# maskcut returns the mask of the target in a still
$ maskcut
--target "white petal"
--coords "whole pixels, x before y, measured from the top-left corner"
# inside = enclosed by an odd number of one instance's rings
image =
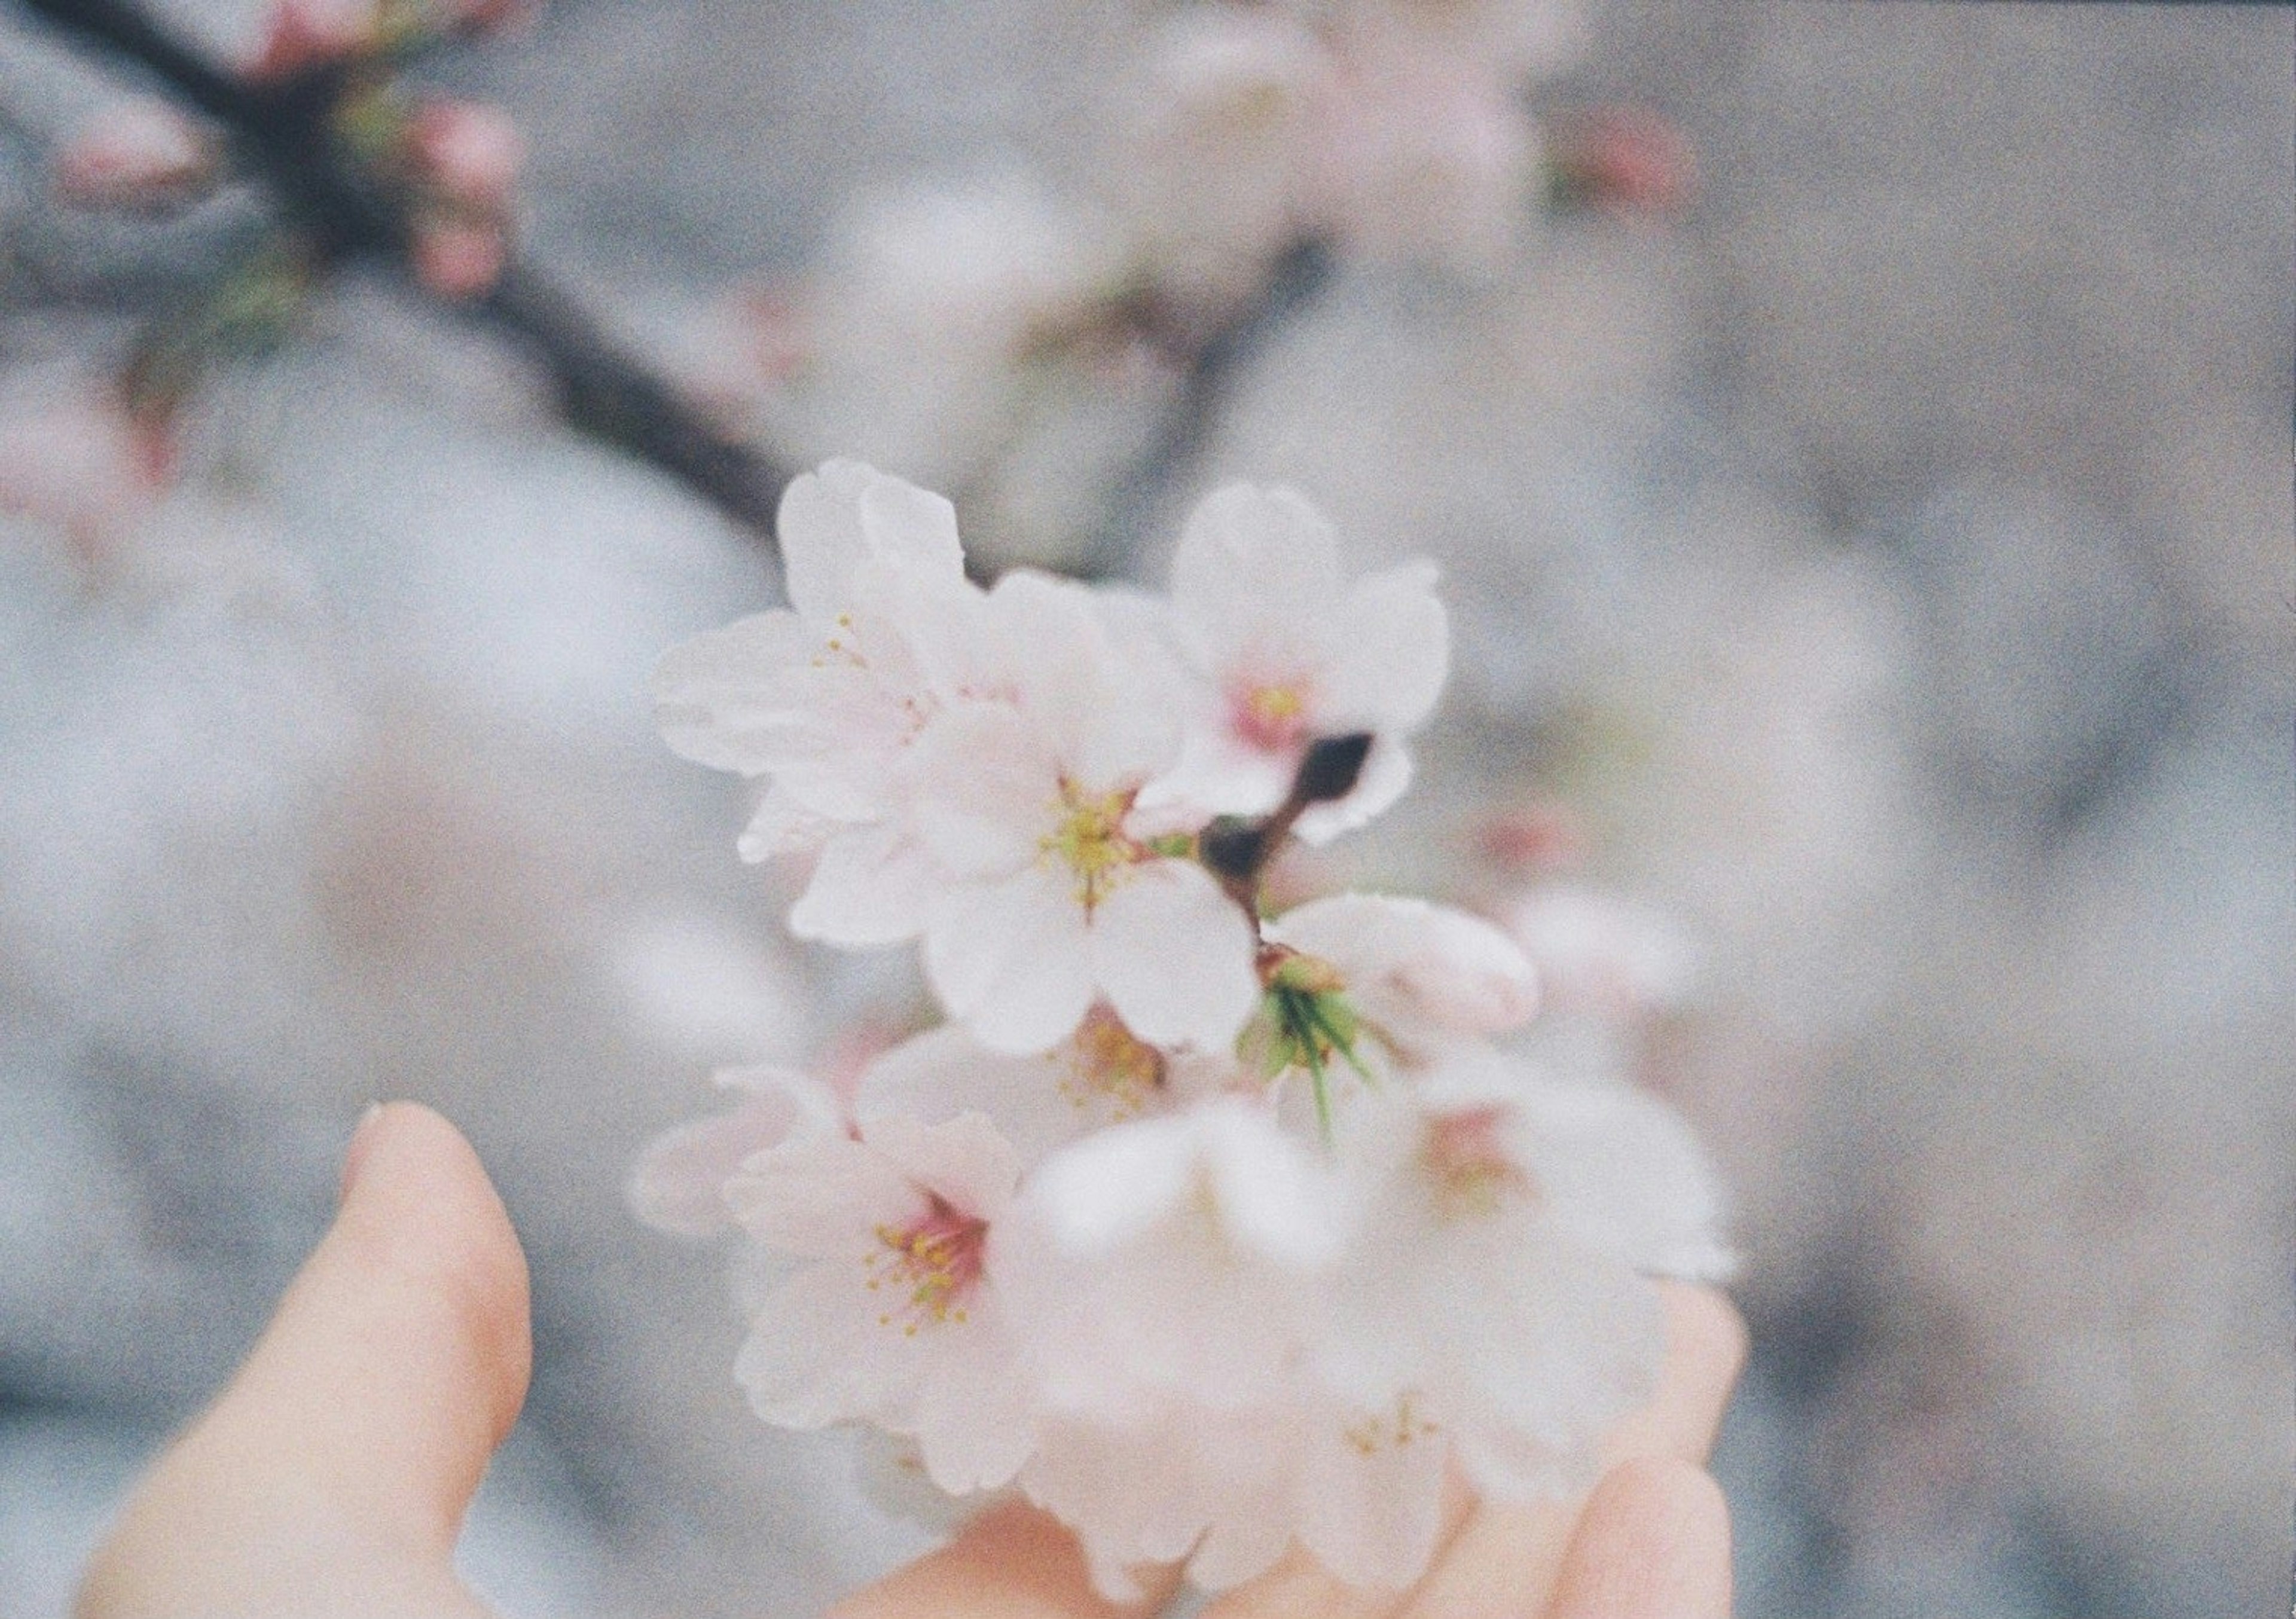
[[[988,1119],[979,1113],[966,1113],[943,1123],[927,1124],[906,1114],[887,1114],[861,1125],[863,1141],[899,1169],[908,1180],[964,1214],[991,1222],[1001,1216],[1021,1173],[1018,1156]]]
[[[735,1375],[761,1418],[782,1426],[810,1430],[849,1420],[904,1421],[914,1400],[919,1357],[915,1341],[881,1323],[882,1306],[859,1257],[808,1266],[763,1303],[735,1363]]]
[[[922,1195],[883,1156],[840,1134],[795,1139],[749,1157],[727,1187],[726,1201],[746,1231],[767,1246],[796,1255],[826,1258],[869,1253],[880,1226],[903,1222],[928,1206]]]
[[[953,877],[1000,878],[1019,871],[1039,857],[1041,839],[1056,827],[1060,814],[1060,764],[1045,748],[1039,731],[1019,712],[1001,705],[978,703],[955,706],[937,715],[920,734],[911,755],[912,814],[921,839]]]
[[[1184,1119],[1157,1119],[1120,1125],[1086,1137],[1046,1160],[1032,1175],[1028,1194],[1032,1211],[1058,1253],[1071,1258],[1090,1256],[1136,1239],[1179,1205],[1192,1182],[1193,1168],[1190,1126]]]
[[[1306,1465],[1298,1505],[1300,1541],[1329,1572],[1350,1585],[1393,1590],[1407,1588],[1425,1572],[1440,1533],[1445,1473],[1451,1446],[1445,1432],[1423,1426],[1423,1401],[1373,1413],[1335,1414],[1319,1426]]]
[[[1664,1101],[1623,1086],[1539,1082],[1521,1092],[1525,1154],[1559,1223],[1578,1239],[1647,1272],[1701,1280],[1727,1280],[1737,1262],[1720,1236],[1723,1211],[1719,1187],[1702,1150],[1686,1124]]]
[[[1158,860],[1143,863],[1099,903],[1090,920],[1092,972],[1128,1027],[1150,1043],[1217,1051],[1230,1047],[1258,1002],[1259,988],[1255,965],[1256,943],[1250,924],[1208,871],[1190,861]]]
[[[786,1103],[761,1097],[734,1112],[688,1124],[660,1136],[645,1149],[632,1174],[627,1192],[636,1212],[651,1225],[684,1235],[705,1236],[732,1226],[734,1217],[725,1198],[726,1189],[744,1159],[786,1139],[793,1121]]]
[[[1201,637],[1206,652],[1219,663],[1251,642],[1265,623],[1292,615],[1328,613],[1339,603],[1341,583],[1336,539],[1328,523],[1296,490],[1233,484],[1216,491],[1201,503],[1187,520],[1174,561],[1171,591],[1177,614]]]
[[[1103,1110],[1086,1106],[1093,1097],[1078,1093],[1070,1074],[1078,1059],[1071,1044],[1065,1042],[1047,1052],[1013,1057],[982,1046],[962,1025],[950,1024],[914,1037],[874,1059],[862,1077],[856,1110],[864,1120],[885,1112],[905,1112],[933,1123],[975,1110],[991,1118],[1026,1164],[1034,1164],[1094,1125],[1109,1122]]]
[[[926,936],[924,960],[928,979],[949,1016],[961,1019],[991,1049],[1017,1054],[1046,1050],[1074,1030],[1092,1004],[1094,990],[1083,912],[1064,879],[1032,867],[998,883],[976,885],[945,904]]]
[[[678,644],[663,656],[650,682],[658,725],[669,746],[681,756],[707,765],[751,775],[763,773],[787,752],[789,736],[806,721],[806,711],[791,682],[819,650],[819,637],[795,615],[779,610],[750,617]]]
[[[984,1297],[974,1307],[980,1313],[962,1324],[948,1323],[935,1329],[931,1361],[915,1409],[915,1433],[924,1464],[935,1484],[953,1493],[1000,1487],[1011,1480],[1031,1454],[1035,1442],[1034,1427],[1015,1348],[996,1320],[996,1300]]]
[[[865,948],[897,943],[920,935],[948,885],[939,867],[924,848],[898,826],[882,825],[843,830],[823,844],[808,888],[792,907],[788,920],[793,935],[852,948]]]
[[[1326,671],[1317,723],[1324,730],[1364,729],[1402,733],[1418,726],[1432,710],[1448,674],[1449,643],[1447,616],[1433,590],[1437,573],[1432,564],[1420,561],[1367,576],[1357,584],[1336,612],[1334,644],[1341,652]]]
[[[816,851],[840,823],[824,819],[805,809],[778,784],[767,791],[737,841],[737,852],[742,860],[755,863],[781,856]]]
[[[800,615],[823,627],[853,609],[851,574],[863,560],[876,558],[947,574],[962,572],[962,556],[953,508],[945,499],[852,461],[831,461],[817,471],[794,478],[781,501],[776,527],[790,601]]]
[[[1530,1018],[1538,1006],[1538,976],[1527,956],[1499,928],[1466,912],[1411,898],[1349,893],[1308,903],[1265,925],[1266,936],[1332,963],[1362,1011],[1407,1036],[1413,1023],[1425,1022],[1460,1034],[1488,1034],[1517,1027]]]

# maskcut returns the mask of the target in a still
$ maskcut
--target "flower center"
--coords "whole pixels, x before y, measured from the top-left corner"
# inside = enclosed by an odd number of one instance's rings
[[[1063,779],[1057,810],[1059,818],[1054,829],[1039,840],[1043,857],[1062,863],[1074,877],[1078,900],[1088,913],[1149,851],[1125,833],[1122,823],[1131,806],[1131,791],[1091,793]]]
[[[905,1336],[914,1337],[922,1326],[967,1320],[965,1301],[981,1274],[988,1222],[962,1213],[935,1196],[924,1214],[904,1226],[882,1225],[874,1231],[881,1246],[865,1259],[871,1291],[890,1290],[907,1296],[878,1317],[881,1326],[900,1325]]]
[[[1230,718],[1234,732],[1251,747],[1264,751],[1283,752],[1294,748],[1305,739],[1308,702],[1303,681],[1253,683],[1230,694]]]
[[[1408,1389],[1398,1395],[1390,1412],[1373,1412],[1342,1432],[1348,1444],[1361,1456],[1371,1457],[1387,1449],[1398,1449],[1439,1431],[1437,1424],[1417,1412],[1415,1394]]]
[[[1165,1059],[1160,1052],[1132,1034],[1109,1007],[1096,1003],[1073,1037],[1068,1073],[1060,1083],[1061,1092],[1080,1109],[1105,1098],[1115,1118],[1121,1120],[1137,1116],[1164,1083]]]
[[[1488,1218],[1513,1199],[1534,1200],[1538,1194],[1532,1178],[1506,1149],[1500,1128],[1508,1110],[1497,1103],[1446,1115],[1431,1124],[1423,1151],[1424,1161],[1434,1180],[1438,1206],[1447,1219]]]

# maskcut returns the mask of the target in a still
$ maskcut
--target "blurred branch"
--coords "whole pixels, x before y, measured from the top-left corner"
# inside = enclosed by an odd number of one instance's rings
[[[410,288],[421,291],[409,268],[415,234],[412,209],[401,193],[348,149],[334,128],[333,113],[358,70],[357,64],[327,65],[272,84],[253,84],[208,61],[159,27],[134,0],[17,0],[23,9],[78,40],[137,65],[181,101],[222,127],[236,152],[328,260],[357,259],[384,266]],[[557,384],[562,410],[571,423],[664,470],[768,543],[784,473],[757,450],[716,429],[667,382],[620,346],[576,298],[513,255],[488,292],[467,303],[431,300],[514,339],[540,360]]]
[[[1295,242],[1277,258],[1259,292],[1199,340],[1171,344],[1186,360],[1181,392],[1158,433],[1132,464],[1111,500],[1106,521],[1088,544],[1075,570],[1086,579],[1119,577],[1169,489],[1193,470],[1241,372],[1265,350],[1283,326],[1312,301],[1330,281],[1333,265],[1330,249],[1312,239]]]

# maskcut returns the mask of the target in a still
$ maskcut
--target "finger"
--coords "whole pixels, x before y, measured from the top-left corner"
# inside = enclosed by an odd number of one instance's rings
[[[1405,1610],[1409,1619],[1509,1619],[1540,1611],[1557,1579],[1580,1517],[1582,1501],[1570,1498],[1518,1502],[1485,1502],[1477,1508]],[[1644,1456],[1701,1461],[1710,1450],[1747,1353],[1747,1333],[1734,1306],[1717,1290],[1670,1282],[1660,1283],[1669,1345],[1653,1401],[1619,1425],[1604,1443],[1607,1467]]]
[[[991,1509],[968,1526],[954,1542],[854,1595],[832,1612],[832,1619],[1132,1619],[1160,1611],[1177,1585],[1177,1571],[1159,1571],[1144,1576],[1143,1599],[1130,1604],[1110,1603],[1094,1590],[1084,1556],[1069,1532],[1049,1516],[1016,1500]]]
[[[82,1613],[110,1616],[150,1611],[136,1601],[159,1592],[164,1611],[258,1611],[307,1570],[390,1567],[447,1578],[459,1524],[488,1463],[522,1403],[530,1365],[527,1268],[514,1232],[475,1154],[454,1127],[426,1108],[398,1102],[369,1116],[352,1141],[338,1218],[290,1287],[275,1317],[226,1393],[152,1468],[89,1570]],[[328,1612],[334,1579],[317,1587],[298,1584],[291,1607]],[[177,1585],[153,1588],[154,1574]]]
[[[1730,1536],[1726,1505],[1718,1484],[1702,1468],[1676,1458],[1639,1458],[1613,1469],[1595,1490],[1564,1557],[1546,1619],[1727,1619],[1731,1607]]]
[[[1315,1558],[1296,1545],[1275,1568],[1223,1595],[1207,1607],[1201,1619],[1384,1619],[1401,1612],[1410,1599],[1410,1590],[1380,1590],[1345,1584],[1323,1568]],[[1447,1483],[1442,1523],[1438,1533],[1436,1557],[1439,1560],[1473,1509],[1472,1496],[1463,1482],[1454,1479]]]

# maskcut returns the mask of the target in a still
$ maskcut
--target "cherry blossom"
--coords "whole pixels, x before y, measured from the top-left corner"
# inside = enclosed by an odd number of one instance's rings
[[[652,688],[665,739],[685,757],[770,782],[740,846],[747,860],[801,852],[817,857],[812,881],[791,914],[794,932],[854,946],[897,942],[917,933],[933,884],[928,861],[899,817],[901,759],[939,703],[906,630],[939,610],[962,617],[968,593],[953,510],[946,500],[854,462],[833,462],[791,484],[778,521],[791,608],[759,614],[680,645],[661,661]]]
[[[1129,1029],[1150,1042],[1215,1050],[1234,1038],[1258,997],[1252,928],[1206,869],[1164,840],[1191,827],[1143,803],[1143,789],[1177,761],[1179,739],[1169,691],[1142,639],[1128,636],[1098,612],[1087,591],[1024,572],[1002,580],[988,601],[995,629],[1007,648],[1026,650],[1009,668],[1014,701],[951,704],[925,724],[914,748],[913,811],[920,839],[952,881],[924,930],[925,971],[943,1005],[992,1048],[1017,1052],[1046,1049],[1073,1031],[1096,999],[1105,998]]]
[[[841,1132],[843,1110],[829,1088],[806,1075],[772,1065],[719,1069],[713,1082],[744,1099],[734,1110],[675,1128],[650,1143],[632,1173],[628,1189],[631,1204],[642,1218],[660,1229],[687,1235],[710,1235],[734,1223],[725,1193],[748,1157],[793,1139]]]
[[[195,124],[165,102],[138,99],[105,108],[78,130],[55,156],[53,182],[58,197],[76,206],[142,210],[163,209],[195,197],[216,174],[219,159],[215,143]]]
[[[1335,1280],[1334,1330],[1316,1345],[1317,1371],[1336,1390],[1366,1406],[1410,1396],[1427,1419],[1445,1429],[1465,1471],[1485,1491],[1513,1498],[1581,1486],[1591,1480],[1603,1432],[1652,1394],[1664,1337],[1652,1272],[1710,1277],[1726,1272],[1729,1259],[1710,1234],[1716,1203],[1703,1166],[1668,1111],[1647,1100],[1544,1083],[1505,1059],[1490,1055],[1450,1065],[1390,1104],[1407,1123],[1395,1131],[1354,1134],[1365,1201]]]
[[[749,1157],[726,1195],[744,1230],[777,1251],[811,1261],[760,1304],[735,1370],[756,1410],[769,1421],[802,1429],[860,1419],[914,1438],[932,1482],[953,1493],[996,1486],[1009,1479],[1025,1459],[1032,1441],[1027,1387],[999,1291],[995,1239],[1019,1174],[1018,1157],[986,1119],[972,1114],[931,1126],[895,1114],[864,1122],[856,1135],[810,1133]]]
[[[1341,572],[1336,537],[1327,522],[1295,491],[1237,484],[1208,496],[1187,521],[1172,568],[1172,617],[1174,636],[1202,684],[1181,764],[1155,790],[1154,801],[1185,803],[1211,814],[1264,814],[1282,802],[1310,741],[1316,737],[1368,731],[1375,742],[1355,790],[1342,800],[1310,809],[1298,823],[1301,837],[1318,843],[1365,823],[1401,797],[1412,773],[1404,739],[1431,714],[1448,669],[1448,621],[1435,594],[1433,565],[1412,562],[1348,582]]]

